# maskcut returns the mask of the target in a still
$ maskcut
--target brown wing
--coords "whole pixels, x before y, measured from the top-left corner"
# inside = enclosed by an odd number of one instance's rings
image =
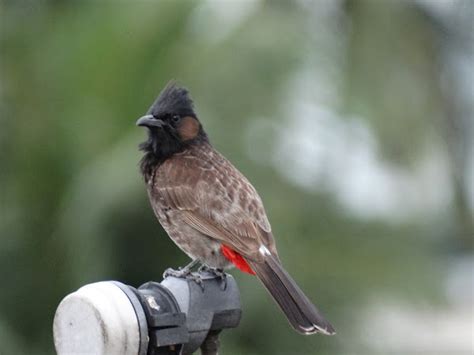
[[[261,200],[257,192],[244,176],[226,159],[208,145],[194,148],[192,151],[176,155],[161,166],[156,174],[152,188],[152,193],[165,200],[167,205],[174,209],[182,211],[184,222],[210,237],[221,241],[247,258],[257,261],[261,259],[261,254],[257,252],[262,243],[277,256],[270,225]]]

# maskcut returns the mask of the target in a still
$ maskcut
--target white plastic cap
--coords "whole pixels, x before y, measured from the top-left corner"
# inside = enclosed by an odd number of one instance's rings
[[[54,340],[55,347],[58,355],[87,355],[91,354],[98,355],[138,355],[140,350],[140,335],[139,322],[132,303],[122,289],[116,283],[107,281],[86,285],[63,299],[57,308],[53,324]]]

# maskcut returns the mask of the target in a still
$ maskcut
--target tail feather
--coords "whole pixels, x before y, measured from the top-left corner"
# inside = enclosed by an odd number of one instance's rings
[[[328,335],[336,334],[334,328],[324,317],[321,313],[306,296],[296,283],[277,260],[271,255],[267,255],[263,263],[248,261],[252,269],[284,313],[295,330],[303,334],[307,334],[322,333]]]

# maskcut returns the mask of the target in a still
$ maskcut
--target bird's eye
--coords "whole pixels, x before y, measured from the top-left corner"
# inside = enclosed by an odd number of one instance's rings
[[[179,121],[181,117],[179,115],[176,115],[172,116],[172,122],[175,123],[179,122]]]

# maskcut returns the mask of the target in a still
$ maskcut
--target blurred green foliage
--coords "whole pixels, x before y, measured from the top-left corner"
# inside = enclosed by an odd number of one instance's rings
[[[358,311],[376,295],[389,295],[395,299],[441,301],[440,284],[447,257],[453,252],[472,252],[472,213],[466,197],[467,178],[451,180],[457,198],[435,214],[401,220],[357,217],[340,206],[334,195],[323,189],[307,190],[286,180],[271,164],[260,164],[247,153],[253,149],[244,138],[256,117],[267,117],[284,130],[291,81],[304,66],[333,70],[334,47],[341,47],[336,86],[339,100],[335,111],[362,117],[374,133],[380,148],[380,159],[408,170],[418,166],[426,141],[431,141],[452,160],[452,142],[458,142],[459,135],[452,135],[444,119],[453,101],[442,91],[439,76],[444,29],[414,2],[364,1],[342,1],[332,6],[326,1],[294,1],[252,2],[241,0],[244,15],[232,25],[235,3],[184,1],[4,1],[0,3],[0,278],[3,282],[0,298],[0,354],[52,354],[52,321],[55,309],[62,297],[86,283],[113,278],[135,286],[151,279],[159,280],[165,267],[184,265],[188,260],[166,236],[151,212],[137,165],[140,158],[137,146],[144,138],[143,131],[133,126],[136,118],[146,111],[156,95],[169,79],[176,78],[191,90],[201,119],[216,147],[238,166],[259,190],[273,226],[282,259],[306,292],[313,297],[338,329],[337,337],[302,337],[292,331],[255,279],[236,273],[241,288],[244,314],[240,327],[223,335],[223,354],[339,354],[365,351],[357,341]],[[332,8],[331,20],[317,24],[325,15],[315,15],[320,9]],[[452,164],[450,176],[464,176],[462,159],[460,164]],[[259,138],[279,144],[270,133]],[[309,75],[308,83],[318,79]]]

